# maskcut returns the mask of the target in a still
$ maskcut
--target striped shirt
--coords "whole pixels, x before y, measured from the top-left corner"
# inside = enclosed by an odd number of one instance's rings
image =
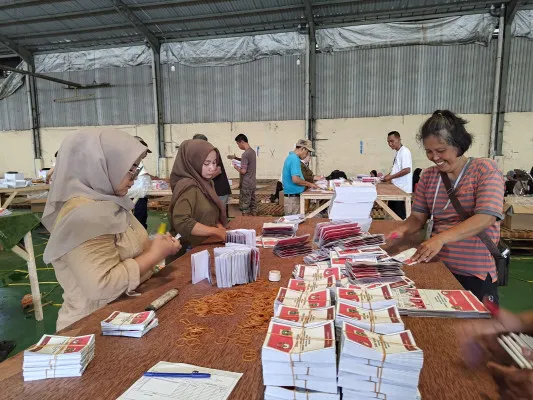
[[[485,214],[495,216],[498,221],[486,229],[486,233],[497,244],[500,234],[499,224],[503,217],[504,180],[494,161],[487,159],[473,159],[466,168],[455,190],[457,198],[467,213],[471,215],[478,214]],[[444,245],[439,254],[440,258],[453,274],[472,276],[485,280],[489,273],[494,281],[498,278],[494,260],[486,246],[476,235],[458,242],[452,242]],[[431,216],[436,191],[439,183],[440,173],[437,167],[430,167],[424,171],[416,188],[416,193],[413,210]],[[436,235],[449,229],[460,223],[461,219],[448,199],[444,184],[441,180],[433,213],[434,220],[433,235]],[[452,181],[452,186],[456,183]]]

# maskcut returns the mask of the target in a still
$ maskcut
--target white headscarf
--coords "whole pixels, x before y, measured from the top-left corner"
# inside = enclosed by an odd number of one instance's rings
[[[45,262],[50,263],[86,241],[104,234],[116,234],[125,232],[129,223],[130,210],[135,206],[127,196],[121,197],[115,195],[115,190],[135,162],[146,152],[146,148],[132,136],[125,132],[113,129],[85,129],[70,135],[63,141],[58,154],[55,170],[42,220],[43,225],[52,233],[43,256]],[[58,215],[67,201],[77,197],[96,200],[79,206],[69,213],[56,224]]]

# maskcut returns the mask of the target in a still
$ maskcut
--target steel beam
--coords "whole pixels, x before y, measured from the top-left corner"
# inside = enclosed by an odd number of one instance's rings
[[[36,73],[34,68],[29,69],[27,70],[23,70],[4,65],[0,65],[0,69],[6,70],[17,73],[26,75],[30,77],[43,79],[67,85],[68,86],[78,88],[82,88],[85,86],[82,84],[65,80],[45,75],[38,73]],[[29,64],[33,64],[33,60],[31,57],[29,60],[24,60]]]
[[[32,60],[32,55],[30,51],[23,46],[19,45],[10,38],[4,35],[0,34],[0,43],[4,45],[6,47],[10,49],[17,54],[24,60],[27,62],[31,60]]]
[[[152,81],[153,85],[154,107],[155,120],[157,132],[158,144],[158,158],[160,159],[165,158],[166,154],[165,149],[164,124],[163,109],[163,103],[161,83],[161,75],[160,52],[152,47]],[[158,160],[158,171],[161,164],[160,160]]]
[[[153,49],[159,54],[160,45],[158,40],[155,36],[145,25],[129,8],[129,7],[120,0],[111,0],[116,10],[127,19],[140,34],[143,35]]]
[[[116,14],[116,9],[113,7],[109,8],[102,8],[94,11],[86,10],[74,12],[70,12],[58,14],[51,16],[43,16],[20,19],[15,19],[10,21],[0,22],[0,27],[12,26],[28,24],[36,23],[53,22],[60,20],[68,19],[83,18],[90,16],[100,16],[112,14]]]
[[[315,22],[312,7],[311,0],[303,0],[308,27],[308,39],[309,43],[306,63],[307,68],[306,73],[306,104],[307,108],[306,113],[306,120],[307,136],[312,142],[314,149],[316,143],[315,120],[316,86],[316,35]]]
[[[26,84],[28,100],[29,114],[33,140],[34,158],[35,160],[42,159],[41,143],[40,136],[40,123],[39,116],[37,92],[35,76],[35,65],[33,59],[27,61],[27,74]]]

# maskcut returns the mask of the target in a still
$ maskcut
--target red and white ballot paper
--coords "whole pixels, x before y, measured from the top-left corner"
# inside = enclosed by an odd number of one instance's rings
[[[107,318],[101,322],[102,334],[108,336],[120,336],[135,337],[139,338],[145,335],[149,331],[159,325],[154,311],[146,311],[138,313],[128,313],[115,311]]]
[[[316,309],[306,308],[300,308],[285,306],[280,306],[276,311],[273,321],[280,323],[298,327],[307,326],[319,325],[325,322],[334,321],[335,319],[335,307],[315,308]]]
[[[472,292],[464,290],[439,290],[419,289],[414,288],[402,290],[393,289],[393,296],[397,301],[397,305],[401,315],[415,316],[465,318],[490,318],[490,313],[484,305],[474,296]]]
[[[280,288],[274,303],[274,314],[281,305],[298,308],[308,308],[312,309],[317,308],[322,308],[331,306],[331,294],[329,289],[326,289],[310,292]]]
[[[336,297],[337,301],[341,301],[348,304],[367,309],[379,309],[397,305],[396,304],[396,300],[392,295],[392,291],[388,285],[379,285],[374,287],[358,289],[352,288],[344,288],[338,287],[336,290]]]

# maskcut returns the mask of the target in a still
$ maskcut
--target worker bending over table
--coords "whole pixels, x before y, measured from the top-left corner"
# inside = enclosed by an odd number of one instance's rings
[[[487,295],[493,302],[498,303],[497,282],[497,273],[495,261],[487,247],[477,235],[484,231],[496,245],[500,237],[499,223],[502,219],[504,188],[503,177],[493,160],[468,158],[463,154],[471,147],[472,137],[465,128],[467,121],[446,110],[437,110],[422,126],[418,138],[426,152],[427,158],[436,165],[424,170],[416,189],[415,200],[411,216],[389,235],[389,239],[404,239],[420,231],[428,223],[426,240],[420,245],[412,261],[427,262],[437,256],[441,259],[465,289],[470,291],[481,300]],[[468,216],[466,220],[461,217],[450,200],[444,181],[447,177],[459,202]]]
[[[212,144],[203,140],[195,139],[185,141],[181,144],[173,166],[170,180],[172,192],[172,197],[169,210],[169,219],[172,234],[180,234],[183,247],[178,256],[184,254],[188,247],[194,247],[204,242],[209,238],[218,241],[225,241],[227,219],[225,207],[216,193],[212,179],[220,162],[218,154]],[[171,261],[170,257],[167,262]]]
[[[60,330],[104,306],[124,293],[134,291],[138,285],[150,277],[155,265],[169,255],[174,254],[181,248],[180,242],[167,235],[160,235],[150,241],[144,228],[131,213],[134,204],[126,195],[140,171],[139,164],[146,155],[146,147],[125,132],[113,129],[86,129],[68,136],[61,145],[42,220],[43,225],[50,231],[51,235],[43,256],[45,263],[52,263],[57,278],[64,291],[63,303],[59,312],[56,327]]]

